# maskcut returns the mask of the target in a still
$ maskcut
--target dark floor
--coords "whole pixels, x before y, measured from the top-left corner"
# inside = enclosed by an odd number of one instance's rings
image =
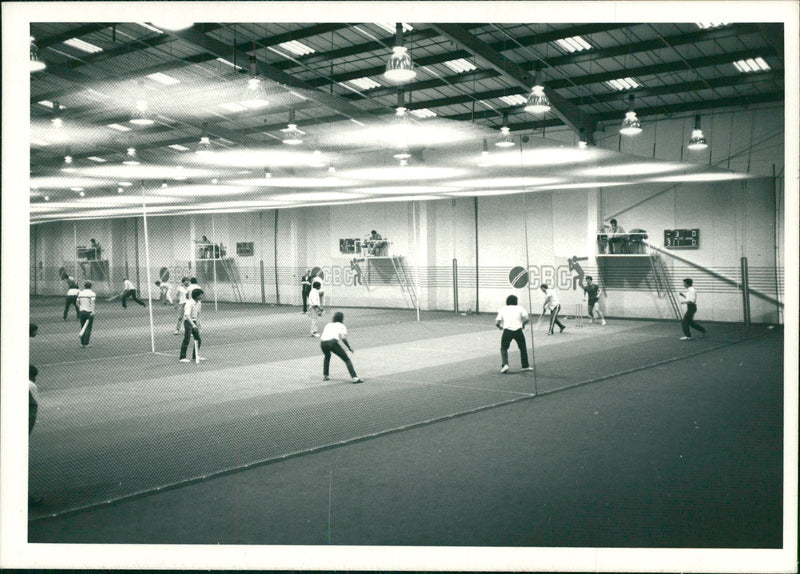
[[[172,358],[143,370],[120,388],[89,373],[83,386],[57,383],[56,400],[62,407],[81,397],[93,403],[99,394],[137,406],[143,399],[128,388],[151,391],[150,381],[164,383],[166,402],[148,400],[146,417],[118,411],[122,431],[96,421],[82,423],[106,438],[73,448],[66,444],[81,437],[80,429],[64,420],[43,421],[31,437],[32,491],[37,484],[36,445],[47,451],[60,444],[85,458],[124,447],[138,456],[118,465],[103,465],[109,478],[136,474],[133,461],[155,465],[130,493],[111,497],[112,504],[99,504],[90,494],[60,491],[53,475],[40,484],[45,504],[30,509],[29,542],[181,545],[185,544],[288,545],[334,546],[459,548],[780,549],[783,543],[783,332],[715,325],[710,339],[688,343],[677,341],[676,325],[636,323],[568,329],[561,338],[534,334],[538,373],[497,374],[493,349],[471,340],[491,337],[480,322],[398,325],[399,339],[414,357],[413,365],[398,359],[390,341],[374,335],[353,311],[354,361],[368,383],[351,386],[335,362],[338,384],[320,387],[317,376],[295,373],[305,360],[298,338],[291,362],[253,358],[253,367],[267,371],[274,380],[262,389],[267,399],[255,397],[262,380],[226,363],[228,354],[251,356],[247,341],[233,348],[208,348],[217,365],[179,365],[212,382],[225,371],[239,394],[231,396],[232,388],[204,387],[190,409],[175,410],[169,405],[182,388]],[[116,493],[90,472],[72,471],[75,490],[97,489]],[[245,424],[231,425],[228,403],[256,405]],[[185,479],[148,482],[147,476],[164,471]],[[71,365],[53,363],[43,371],[64,373]],[[454,356],[447,355],[452,337],[461,344]],[[215,467],[205,480],[196,471]],[[180,452],[180,440],[196,440]],[[612,346],[604,338],[612,332],[617,340]],[[308,369],[320,368],[315,355]],[[567,551],[565,559],[581,554]]]

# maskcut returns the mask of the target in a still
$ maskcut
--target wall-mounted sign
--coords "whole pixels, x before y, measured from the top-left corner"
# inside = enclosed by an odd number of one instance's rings
[[[237,242],[236,247],[237,256],[245,257],[249,256],[253,256],[254,251],[253,246],[253,242]]]
[[[699,229],[684,229],[668,230],[664,229],[664,246],[668,249],[699,249]]]

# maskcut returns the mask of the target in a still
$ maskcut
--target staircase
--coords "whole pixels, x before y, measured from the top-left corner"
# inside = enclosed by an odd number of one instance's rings
[[[239,282],[239,274],[232,259],[221,259],[219,260],[226,275],[230,282],[233,292],[235,302],[243,302],[240,283]]]
[[[412,280],[405,261],[405,258],[401,256],[392,256],[391,260],[402,291],[409,301],[412,308],[417,308],[417,296],[415,286]]]
[[[651,252],[649,257],[654,278],[657,292],[659,298],[667,298],[675,316],[679,321],[682,317],[681,308],[674,291],[669,273],[659,253]]]

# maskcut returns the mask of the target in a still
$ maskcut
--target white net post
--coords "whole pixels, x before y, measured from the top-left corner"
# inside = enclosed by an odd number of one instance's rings
[[[151,352],[155,353],[154,330],[153,308],[152,289],[152,285],[150,271],[150,257],[148,231],[147,213],[144,181],[141,185],[142,203],[143,223],[145,250],[146,275],[148,298],[147,296],[150,327]]]
[[[212,227],[212,238],[211,249],[212,259],[213,281],[215,311],[219,310],[218,309],[217,278],[216,269],[217,254],[221,253],[218,249],[218,245],[215,232],[215,222],[214,215],[213,212],[211,217]]]

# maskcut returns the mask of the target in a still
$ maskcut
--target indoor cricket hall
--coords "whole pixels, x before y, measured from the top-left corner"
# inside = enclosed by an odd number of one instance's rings
[[[787,3],[765,3],[723,23],[710,2],[679,18],[665,9],[653,19],[634,3],[623,17],[619,3],[598,3],[591,15],[555,13],[550,4],[511,3],[494,15],[486,3],[466,3],[463,14],[404,4],[299,3],[291,16],[247,4],[240,16],[215,3],[196,14],[173,2],[156,11],[144,3],[94,15],[68,8],[46,18],[21,12],[3,39],[29,43],[30,69],[16,71],[26,88],[30,118],[16,119],[29,133],[21,177],[28,189],[17,211],[3,210],[3,394],[4,446],[16,442],[19,484],[4,487],[4,514],[18,520],[9,565],[36,555],[45,567],[79,544],[89,565],[103,566],[111,553],[125,565],[150,564],[150,553],[177,552],[191,568],[216,568],[235,558],[252,567],[428,569],[440,551],[457,570],[538,570],[575,560],[580,571],[624,570],[629,551],[655,557],[637,570],[714,571],[796,566],[796,347],[797,147],[786,127],[796,115],[788,84],[796,81],[797,21]],[[28,434],[22,408],[25,355],[30,365]],[[11,227],[19,240],[7,259]],[[38,328],[24,339],[25,320]]]

